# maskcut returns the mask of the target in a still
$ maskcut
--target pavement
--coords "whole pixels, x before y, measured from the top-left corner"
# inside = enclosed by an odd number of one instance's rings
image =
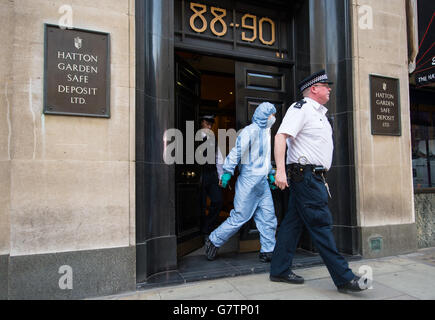
[[[305,283],[301,285],[271,282],[268,273],[257,274],[244,276],[223,278],[216,280],[202,281],[169,287],[155,288],[106,297],[96,298],[100,300],[222,300],[226,301],[235,300],[435,300],[435,248],[420,249],[416,253],[373,259],[364,259],[348,263],[355,273],[365,274],[370,278],[369,272],[372,272],[372,288],[362,292],[344,294],[337,291],[325,266],[318,266],[295,270],[295,273],[305,278]]]

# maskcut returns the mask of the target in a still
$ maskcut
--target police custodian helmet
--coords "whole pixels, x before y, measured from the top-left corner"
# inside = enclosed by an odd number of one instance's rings
[[[321,71],[315,73],[306,78],[300,82],[298,86],[300,91],[301,92],[302,92],[306,89],[318,83],[334,84],[332,83],[334,82],[329,81],[325,70],[321,70]]]

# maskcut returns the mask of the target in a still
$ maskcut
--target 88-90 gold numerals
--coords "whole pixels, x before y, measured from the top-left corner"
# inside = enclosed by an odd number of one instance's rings
[[[257,23],[258,17],[249,13],[242,16],[242,29],[251,30],[252,32],[252,36],[248,38],[246,30],[242,32],[242,41],[253,42],[258,38],[265,45],[273,45],[276,41],[276,31],[275,22],[269,18],[265,17],[261,18]],[[190,2],[190,8],[193,12],[193,14],[190,18],[190,26],[196,33],[202,33],[206,31],[209,24],[203,14],[207,12],[207,5]],[[224,19],[227,15],[227,10],[225,9],[215,7],[211,7],[211,12],[214,17],[210,23],[210,29],[213,34],[219,37],[226,35],[228,27]],[[271,29],[271,39],[269,40],[264,39],[264,34],[263,30],[265,22],[269,24]],[[201,19],[201,27],[197,27],[195,24],[196,19]],[[221,25],[222,29],[221,31],[217,31],[216,27],[217,23]]]

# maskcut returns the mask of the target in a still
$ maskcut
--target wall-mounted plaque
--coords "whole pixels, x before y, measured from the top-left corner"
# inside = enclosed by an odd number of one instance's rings
[[[373,75],[370,75],[370,90],[371,112],[371,126],[373,135],[382,135],[401,136],[401,131],[400,106],[399,80],[391,78]]]
[[[110,118],[110,41],[109,34],[105,33],[75,29],[63,29],[53,25],[45,25],[45,58],[44,93],[44,114],[65,115]]]

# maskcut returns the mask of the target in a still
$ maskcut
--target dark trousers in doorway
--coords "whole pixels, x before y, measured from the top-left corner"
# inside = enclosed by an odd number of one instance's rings
[[[354,275],[343,256],[338,253],[332,231],[332,219],[330,211],[328,207],[328,194],[321,176],[315,174],[310,170],[305,170],[302,182],[290,182],[290,193],[288,209],[280,226],[278,232],[277,241],[273,255],[271,265],[270,275],[275,276],[285,276],[289,274],[295,252],[303,229],[303,225],[305,225],[331,276],[336,286],[344,284],[353,279]]]
[[[214,230],[218,223],[218,217],[223,205],[223,201],[222,190],[219,186],[219,181],[216,169],[216,167],[210,169],[205,167],[202,174],[201,195],[201,233],[208,235]],[[206,215],[207,201],[207,197],[211,198],[210,199],[210,206],[208,211],[208,215]]]

